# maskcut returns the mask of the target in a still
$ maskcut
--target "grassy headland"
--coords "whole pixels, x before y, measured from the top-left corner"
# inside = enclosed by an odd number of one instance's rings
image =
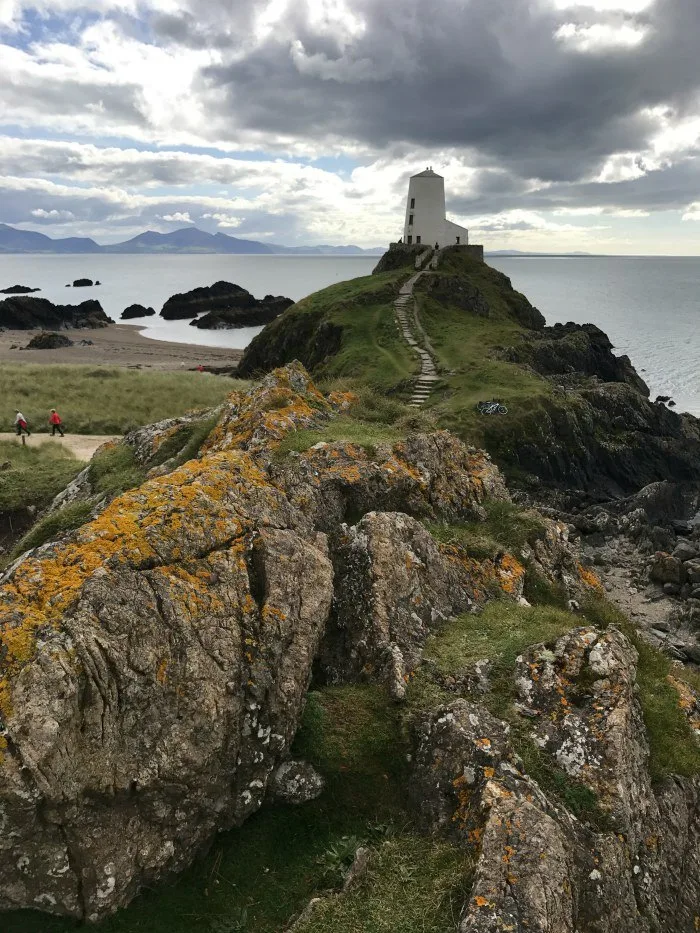
[[[615,357],[606,335],[593,326],[544,328],[544,318],[503,274],[455,247],[442,253],[437,271],[428,270],[414,288],[421,322],[435,353],[439,379],[423,408],[435,426],[450,429],[466,442],[487,449],[511,480],[536,487],[543,483],[597,498],[629,494],[652,482],[667,479],[700,480],[700,428],[696,420],[650,403],[644,385],[626,358]],[[246,378],[299,358],[323,387],[333,387],[339,379],[345,389],[371,389],[397,400],[408,400],[419,366],[397,327],[393,305],[400,288],[414,272],[414,253],[395,248],[383,257],[377,273],[333,286],[301,300],[263,330],[246,349],[238,371]],[[482,416],[475,403],[496,398],[508,407],[508,415]]]
[[[240,384],[227,377],[195,372],[149,372],[110,367],[54,365],[21,365],[5,364],[0,370],[0,431],[12,431],[15,411],[19,408],[27,418],[33,431],[47,431],[49,409],[57,408],[68,432],[83,434],[120,434],[149,423],[184,414],[187,410],[215,407]]]

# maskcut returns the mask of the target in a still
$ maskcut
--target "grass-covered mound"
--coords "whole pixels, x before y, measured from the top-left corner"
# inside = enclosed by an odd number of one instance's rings
[[[614,356],[608,337],[593,326],[545,327],[541,314],[511,284],[507,277],[456,247],[442,251],[437,271],[427,270],[414,288],[421,324],[437,357],[438,380],[424,408],[436,426],[448,428],[467,442],[486,448],[510,477],[523,483],[555,485],[567,492],[597,498],[631,494],[654,480],[700,480],[700,421],[650,403],[644,385],[627,359]],[[393,304],[402,284],[415,272],[415,253],[394,248],[382,259],[376,274],[334,285],[303,299],[263,330],[245,352],[238,371],[247,377],[299,358],[318,380],[356,390],[368,387],[399,400],[408,400],[418,368],[417,358],[404,341],[396,323]],[[499,399],[508,409],[508,415],[483,416],[475,408],[479,400]]]
[[[237,385],[230,378],[197,372],[148,372],[109,367],[55,365],[19,365],[5,364],[0,370],[0,431],[12,431],[16,408],[28,418],[32,432],[48,431],[48,419],[50,408],[57,408],[68,432],[83,434],[121,434],[146,424],[183,414],[190,409],[211,408],[219,404]]]

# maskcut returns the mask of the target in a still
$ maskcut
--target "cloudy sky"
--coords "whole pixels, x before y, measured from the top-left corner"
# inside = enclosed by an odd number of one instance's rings
[[[104,243],[124,239],[147,228],[168,231],[193,223],[206,230],[285,244],[319,243],[383,245],[401,234],[407,177],[429,164],[445,175],[450,215],[490,248],[641,253],[700,254],[700,0],[179,0],[0,0],[0,221],[55,236],[89,235]]]

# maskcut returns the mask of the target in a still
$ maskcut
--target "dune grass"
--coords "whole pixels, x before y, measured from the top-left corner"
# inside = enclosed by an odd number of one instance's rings
[[[226,377],[196,372],[148,372],[108,367],[53,365],[6,365],[0,368],[0,431],[12,431],[15,410],[20,409],[27,418],[33,432],[48,431],[47,421],[50,408],[56,408],[63,419],[67,432],[81,434],[121,434],[145,424],[180,415],[191,409],[210,408],[217,405],[231,392],[245,384]]]
[[[0,464],[10,465],[0,470],[0,512],[11,512],[30,506],[40,510],[50,504],[52,500],[77,474],[83,465],[70,451],[60,445],[47,442],[36,446],[24,446],[18,441],[0,441]]]

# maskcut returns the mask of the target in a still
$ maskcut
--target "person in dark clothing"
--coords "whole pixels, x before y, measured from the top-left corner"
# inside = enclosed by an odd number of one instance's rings
[[[64,437],[64,432],[62,426],[62,422],[60,417],[55,409],[51,409],[50,414],[49,422],[52,429],[51,433],[54,437],[57,431],[59,432],[61,437]]]
[[[18,410],[16,410],[15,424],[17,436],[21,436],[23,432],[28,436],[32,435],[28,428],[28,424],[26,419],[22,413]]]

